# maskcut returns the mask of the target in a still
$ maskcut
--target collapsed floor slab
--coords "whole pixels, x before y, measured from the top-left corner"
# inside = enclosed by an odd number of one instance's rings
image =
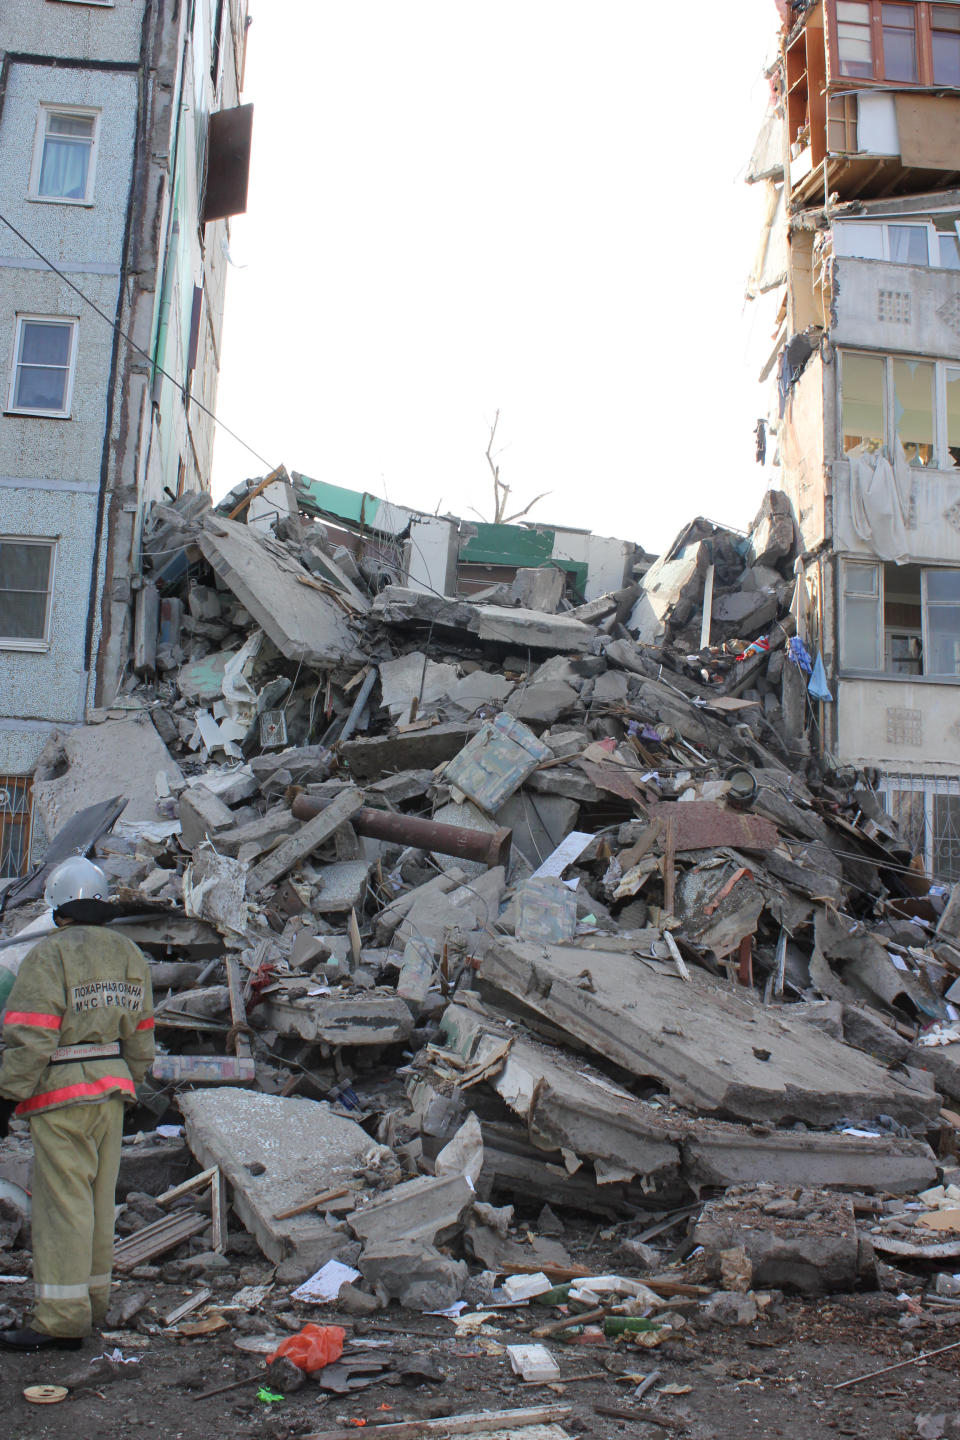
[[[632,956],[594,950],[588,957],[577,946],[540,945],[501,940],[490,946],[481,971],[482,982],[497,997],[518,1002],[528,1014],[559,1028],[573,1044],[587,1047],[636,1076],[656,1078],[667,1087],[674,1101],[750,1121],[784,1122],[800,1120],[823,1128],[842,1118],[867,1120],[882,1112],[911,1127],[922,1127],[939,1112],[938,1097],[907,1088],[865,1055],[808,1026],[799,1033],[779,1015],[698,974],[687,982],[651,970]]]
[[[284,1220],[275,1219],[278,1214],[302,1204],[320,1190],[350,1183],[356,1170],[375,1163],[388,1152],[370,1140],[359,1125],[334,1113],[326,1103],[227,1088],[182,1093],[177,1100],[185,1120],[187,1143],[202,1167],[218,1166],[230,1186],[232,1207],[267,1257],[277,1263],[291,1257],[303,1265],[305,1275],[346,1250],[357,1253],[344,1234],[329,1227],[324,1217],[312,1212]]]

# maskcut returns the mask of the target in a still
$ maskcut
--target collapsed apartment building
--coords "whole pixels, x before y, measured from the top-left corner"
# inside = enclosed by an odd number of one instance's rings
[[[121,1277],[156,1258],[185,1263],[229,1246],[224,1204],[285,1281],[302,1280],[336,1261],[333,1297],[359,1314],[395,1299],[419,1309],[451,1305],[497,1275],[582,1276],[562,1244],[530,1228],[537,1211],[592,1216],[701,1254],[697,1303],[710,1304],[737,1247],[756,1283],[826,1289],[876,1284],[877,1263],[949,1268],[960,1241],[935,1230],[955,1213],[960,1090],[960,898],[930,882],[861,771],[829,768],[791,730],[791,688],[811,684],[795,611],[798,532],[783,495],[768,494],[748,536],[697,519],[640,578],[584,601],[554,563],[519,569],[467,597],[392,582],[385,536],[326,515],[316,487],[274,473],[219,502],[188,495],[149,514],[131,668],[115,702],[48,744],[34,777],[36,804],[51,842],[41,864],[5,891],[0,1006],[32,941],[50,922],[40,900],[45,873],[65,853],[90,852],[112,877],[119,920],[152,960],[159,1055],[135,1114],[151,1143],[129,1147],[116,1264]],[[25,1229],[10,1182],[26,1175],[25,1142],[16,1139],[0,1164],[7,1269]],[[638,1239],[629,1261],[658,1305],[678,1293],[663,1252]],[[219,1198],[211,1215],[168,1181],[192,1168]],[[598,1289],[637,1297],[636,1282],[608,1276]],[[147,1171],[165,1206],[143,1199]],[[182,1120],[185,1138],[162,1135]]]
[[[821,650],[834,703],[806,713],[800,694],[790,713],[796,729],[816,723],[820,743],[839,763],[875,770],[877,786],[929,871],[952,880],[960,874],[960,757],[955,700],[960,668],[960,370],[957,360],[960,331],[960,7],[955,3],[885,3],[875,0],[796,0],[778,5],[783,21],[778,55],[768,69],[772,92],[769,116],[750,163],[748,179],[768,187],[766,221],[750,287],[771,327],[771,347],[761,376],[772,386],[770,477],[793,504],[802,540],[800,624],[811,651]]]

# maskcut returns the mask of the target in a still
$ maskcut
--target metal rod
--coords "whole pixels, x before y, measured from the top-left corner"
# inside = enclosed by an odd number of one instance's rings
[[[492,832],[484,832],[400,813],[362,807],[350,817],[350,823],[358,835],[414,846],[493,867],[508,864],[512,841],[512,829],[502,826]],[[292,809],[294,816],[302,820],[312,819],[326,807],[326,803],[303,793],[294,799]]]
[[[364,680],[341,732],[337,743],[342,744],[350,738],[355,730],[378,677],[378,669],[373,665]]]

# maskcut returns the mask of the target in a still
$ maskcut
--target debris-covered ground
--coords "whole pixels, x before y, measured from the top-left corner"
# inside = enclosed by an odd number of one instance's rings
[[[832,771],[817,757],[815,633],[796,579],[793,524],[771,494],[746,538],[698,520],[628,589],[588,600],[566,593],[563,573],[547,566],[465,600],[394,583],[372,544],[340,545],[282,477],[210,504],[193,496],[153,511],[144,543],[152,568],[139,595],[129,677],[114,707],[48,744],[35,776],[35,805],[51,844],[38,871],[6,891],[2,924],[8,938],[49,924],[40,899],[48,866],[77,849],[93,855],[113,879],[117,919],[151,959],[160,1055],[130,1114],[120,1183],[112,1328],[79,1354],[0,1361],[9,1403],[31,1382],[65,1384],[66,1400],[30,1415],[30,1433],[303,1434],[406,1420],[546,1406],[526,1440],[637,1432],[639,1420],[687,1435],[957,1434],[956,1350],[837,1391],[830,1386],[949,1344],[960,1315],[960,1025],[960,900],[925,876],[885,813],[868,775]],[[30,1148],[18,1121],[0,1155],[0,1324],[15,1324],[28,1304]],[[344,1329],[309,1375],[276,1349],[310,1324]],[[0,949],[0,1005],[31,941]],[[520,1428],[487,1416],[470,1433]],[[283,502],[253,511],[271,488]]]

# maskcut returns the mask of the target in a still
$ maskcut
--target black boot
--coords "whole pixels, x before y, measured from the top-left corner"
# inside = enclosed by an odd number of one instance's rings
[[[35,1351],[44,1349],[79,1350],[84,1342],[81,1337],[51,1335],[26,1327],[0,1332],[0,1344],[10,1350],[25,1351]]]

